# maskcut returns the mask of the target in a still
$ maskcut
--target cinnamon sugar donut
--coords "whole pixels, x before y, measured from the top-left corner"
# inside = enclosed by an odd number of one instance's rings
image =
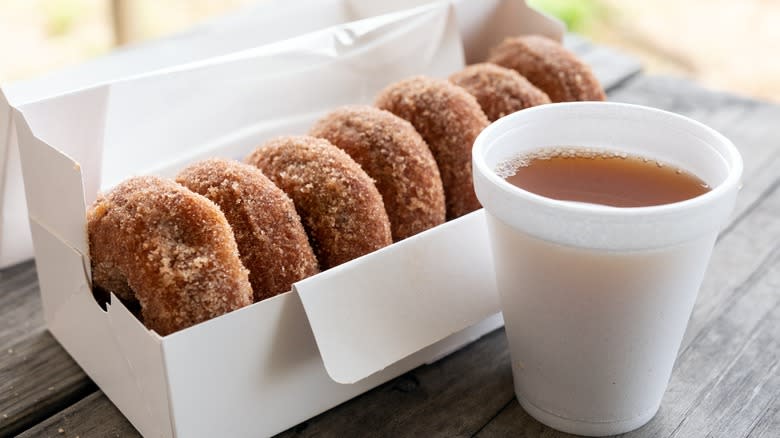
[[[581,61],[573,54],[556,41],[539,35],[529,35],[525,36],[507,38],[492,50],[487,61],[515,70],[548,95],[553,102],[579,101],[602,101],[606,98],[603,89],[589,67]]]
[[[492,122],[504,116],[529,107],[550,103],[550,98],[516,71],[490,63],[480,63],[471,65],[449,77],[450,82],[463,88],[475,97],[488,118]]]
[[[335,110],[323,118],[310,130],[310,135],[326,139],[349,154],[374,180],[383,200],[390,221],[393,240],[398,241],[440,224],[445,220],[444,192],[437,164],[427,145],[411,124],[389,112],[368,106],[348,106]]]
[[[326,140],[307,136],[287,136],[271,140],[248,156],[246,162],[258,167],[292,199],[304,225],[322,269],[328,269],[388,245],[392,243],[390,224],[381,197],[373,181],[349,155]]]
[[[136,177],[124,181],[106,194],[99,197],[87,212],[87,218],[93,287],[115,293],[120,299],[139,302],[144,325],[163,336],[218,316],[252,303],[252,293],[247,271],[241,263],[233,233],[224,215],[214,203],[174,182],[156,177]]]
[[[176,181],[193,191],[206,197],[219,206],[233,230],[242,262],[249,271],[249,278],[254,294],[254,300],[259,301],[291,290],[292,284],[318,272],[317,262],[292,200],[257,168],[237,161],[221,159],[209,159],[191,165],[178,174]]]
[[[472,183],[471,151],[473,143],[479,133],[490,123],[475,98],[463,89],[444,80],[439,80],[421,76],[417,76],[393,84],[384,89],[376,99],[376,105],[410,122],[427,143],[438,165],[445,193],[447,219],[453,219],[480,208]]]

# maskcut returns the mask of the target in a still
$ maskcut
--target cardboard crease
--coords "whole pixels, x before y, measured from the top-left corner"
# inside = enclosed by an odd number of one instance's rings
[[[470,25],[470,38],[497,37],[485,20],[493,9],[521,0],[435,2],[412,0],[405,3],[424,6],[337,26],[262,47],[125,78],[22,105],[13,114],[17,134],[46,321],[52,334],[143,435],[174,437],[274,435],[420,365],[443,357],[502,325],[482,210],[472,213],[295,284],[293,290],[163,337],[146,329],[112,293],[107,312],[100,308],[91,293],[85,211],[100,191],[131,175],[155,173],[170,177],[190,161],[214,154],[238,159],[274,135],[305,133],[320,114],[342,104],[370,103],[376,93],[390,83],[418,73],[442,78],[463,67],[464,53],[459,27]],[[519,34],[518,23],[529,23],[529,16],[499,16]],[[349,3],[382,10],[386,5],[356,1]],[[544,21],[552,37],[560,36],[560,27]],[[472,17],[455,14],[467,5]]]

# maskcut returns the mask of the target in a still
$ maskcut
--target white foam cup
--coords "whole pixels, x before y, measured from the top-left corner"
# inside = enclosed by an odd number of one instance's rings
[[[733,211],[742,171],[742,160],[732,142],[706,125],[676,114],[642,106],[602,102],[579,102],[544,105],[516,112],[493,123],[480,134],[473,147],[474,187],[486,211],[497,280],[509,343],[516,396],[525,410],[541,422],[568,433],[599,436],[623,433],[642,426],[656,415],[717,236]],[[685,201],[650,207],[620,208],[556,200],[537,195],[510,184],[494,171],[500,163],[540,148],[571,146],[619,151],[650,158],[688,170],[706,182],[713,190]]]

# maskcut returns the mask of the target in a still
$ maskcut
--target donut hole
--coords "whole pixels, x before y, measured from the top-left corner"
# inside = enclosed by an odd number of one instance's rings
[[[108,305],[110,301],[110,292],[100,287],[96,286],[92,288],[92,293],[93,297],[99,306],[104,312],[108,312]]]
[[[95,285],[92,289],[92,294],[94,299],[100,308],[105,312],[107,312],[111,299],[111,291],[102,287]],[[135,299],[127,299],[119,298],[115,293],[115,295],[129,311],[141,321],[143,321],[141,314],[141,305],[139,301]]]

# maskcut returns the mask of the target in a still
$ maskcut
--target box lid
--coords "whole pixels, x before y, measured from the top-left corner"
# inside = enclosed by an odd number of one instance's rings
[[[304,131],[319,114],[343,103],[368,102],[379,89],[390,82],[418,73],[441,77],[462,67],[463,50],[456,20],[468,20],[446,1],[433,5],[353,23],[268,46],[129,79],[24,106],[22,110],[35,135],[84,167],[82,189],[75,180],[72,193],[63,194],[37,185],[35,175],[27,175],[31,217],[84,255],[87,251],[83,225],[85,208],[94,198],[102,181],[104,187],[139,171],[155,171],[149,166],[158,163],[157,174],[172,175],[179,167],[200,157],[217,155],[239,157],[268,136]],[[297,284],[295,288],[302,301],[328,372],[337,383],[353,383],[500,311],[482,212],[476,212]],[[486,42],[501,36],[487,29],[500,21],[521,34],[524,22],[536,23],[521,1],[496,0],[480,14],[507,13],[493,20],[483,19],[482,32],[487,32]],[[47,175],[47,165],[29,165],[30,172]],[[57,163],[62,157],[41,157],[41,163]],[[117,159],[105,160],[108,153],[115,153]],[[65,204],[63,211],[51,207]],[[58,172],[68,166],[57,164]]]
[[[483,210],[470,214],[295,284],[294,289],[300,297],[327,371],[334,380],[340,383],[355,383],[442,339],[499,312],[500,308]]]

